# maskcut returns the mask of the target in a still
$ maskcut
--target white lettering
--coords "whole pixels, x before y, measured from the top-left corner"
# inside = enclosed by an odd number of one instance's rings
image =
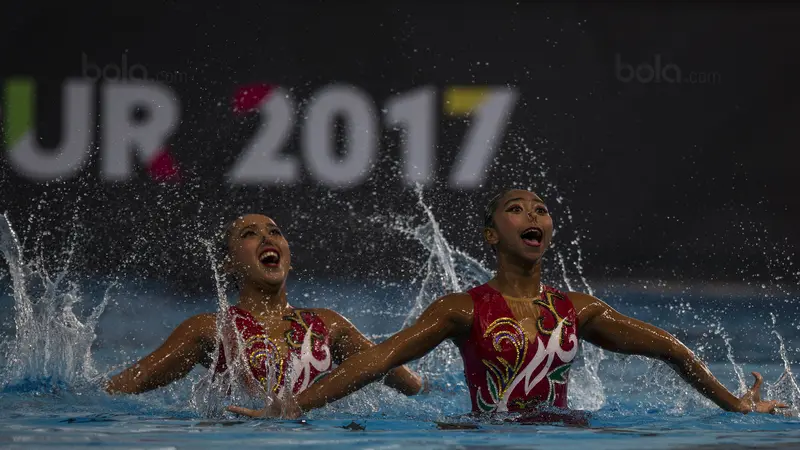
[[[434,150],[435,146],[437,122],[434,118],[436,93],[432,87],[423,87],[408,93],[403,93],[392,98],[387,102],[386,124],[402,130],[401,139],[401,150],[405,157],[405,178],[408,186],[413,186],[417,184],[428,185],[432,182],[432,174],[435,168]]]
[[[303,128],[301,147],[306,161],[312,174],[323,184],[333,187],[339,187],[360,182],[367,178],[376,155],[378,139],[378,128],[375,108],[370,98],[360,90],[350,86],[333,85],[322,89],[310,104],[306,121]],[[344,143],[346,150],[343,157],[337,157],[335,149],[335,119],[340,116],[346,121],[346,130]]]
[[[101,172],[104,178],[110,180],[123,180],[129,178],[133,169],[133,152],[137,150],[145,164],[152,162],[158,155],[159,151],[179,122],[180,111],[178,101],[173,95],[170,89],[160,84],[150,83],[140,84],[110,83],[103,86],[102,131],[102,140],[103,152],[101,158]],[[136,108],[142,108],[147,111],[146,119],[139,123],[133,117]]]
[[[250,143],[245,148],[243,154],[237,161],[229,174],[229,178],[233,183],[248,184],[267,184],[294,183],[299,180],[300,171],[299,164],[295,157],[288,155],[281,155],[280,151],[289,136],[294,124],[294,103],[288,92],[281,88],[277,88],[269,94],[268,98],[260,104],[260,112],[262,116],[262,125]]]
[[[38,181],[50,181],[74,175],[82,168],[88,156],[94,129],[95,117],[92,88],[93,84],[88,81],[71,80],[65,83],[63,90],[62,123],[61,131],[62,137],[59,146],[53,149],[45,149],[39,144],[36,131],[33,127],[24,134],[9,152],[8,159],[12,166],[23,175]]]
[[[517,99],[517,92],[513,89],[502,88],[493,90],[475,113],[474,124],[471,125],[450,178],[450,186],[456,188],[475,188],[481,185],[485,180],[490,163],[497,149],[497,145],[501,142],[513,108]]]

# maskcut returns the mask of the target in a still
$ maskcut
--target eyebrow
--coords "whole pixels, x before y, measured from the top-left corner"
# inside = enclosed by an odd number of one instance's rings
[[[258,226],[258,224],[252,223],[251,224],[244,226],[239,230],[242,231],[252,228],[257,228]],[[271,229],[278,228],[280,228],[275,224],[266,224],[266,227]]]
[[[525,199],[521,197],[516,197],[518,198],[514,198],[507,200],[504,204],[504,206],[508,206],[509,203],[516,201],[524,201]],[[532,199],[535,203],[539,203],[544,204],[543,200],[537,197],[537,198]]]

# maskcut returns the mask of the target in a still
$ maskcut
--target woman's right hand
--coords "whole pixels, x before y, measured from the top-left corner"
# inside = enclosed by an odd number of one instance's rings
[[[302,415],[302,411],[298,404],[294,395],[290,393],[280,396],[270,392],[265,400],[266,406],[262,409],[256,410],[233,405],[227,407],[227,410],[236,414],[253,418],[267,418],[296,419]]]
[[[753,412],[776,414],[779,409],[787,408],[790,406],[785,403],[775,400],[771,400],[761,401],[761,386],[763,382],[763,378],[759,372],[751,372],[755,379],[753,386],[740,398],[740,405],[739,410],[744,413]]]

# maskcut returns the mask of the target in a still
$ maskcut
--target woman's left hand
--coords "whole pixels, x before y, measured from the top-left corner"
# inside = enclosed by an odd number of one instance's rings
[[[790,407],[787,404],[776,400],[771,400],[761,401],[761,386],[763,382],[763,378],[759,372],[751,372],[755,379],[753,386],[740,398],[740,405],[739,410],[744,413],[753,412],[776,414],[779,409]]]
[[[266,404],[265,408],[259,410],[251,409],[233,405],[227,407],[228,411],[241,415],[253,418],[272,418],[295,419],[302,415],[302,411],[297,402],[293,394],[289,394],[285,395],[281,398],[274,394],[269,394],[266,399]]]

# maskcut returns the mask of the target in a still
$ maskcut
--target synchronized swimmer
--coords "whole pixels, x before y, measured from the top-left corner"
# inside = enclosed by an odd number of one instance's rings
[[[288,304],[286,282],[292,265],[288,242],[274,221],[266,216],[251,214],[238,218],[225,228],[221,240],[225,248],[222,270],[236,278],[239,288],[238,304],[229,308],[223,328],[223,343],[218,343],[217,314],[207,313],[191,317],[178,326],[159,348],[111,379],[105,387],[109,393],[139,393],[158,388],[184,377],[198,364],[211,368],[220,376],[235,376],[255,396],[278,396],[287,393],[300,393],[329,372],[334,365],[374,345],[346,319],[332,310],[295,308]],[[422,390],[421,378],[404,366],[389,371],[384,383],[407,395],[414,395]],[[231,355],[240,355],[242,364],[232,364]],[[220,349],[216,361],[212,357],[219,344]]]

